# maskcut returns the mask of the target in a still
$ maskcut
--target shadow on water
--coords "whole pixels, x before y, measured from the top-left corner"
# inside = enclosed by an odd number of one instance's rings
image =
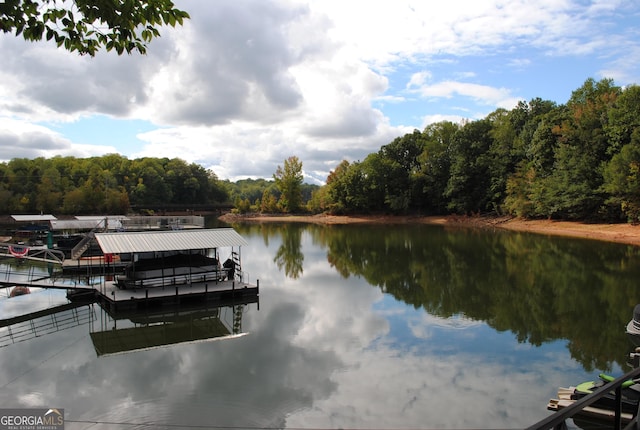
[[[398,300],[436,316],[446,318],[458,315],[485,322],[496,330],[514,332],[519,342],[537,345],[566,338],[571,356],[588,371],[599,369],[609,370],[615,364],[623,365],[630,349],[624,330],[636,303],[640,301],[640,267],[637,263],[640,256],[640,249],[632,246],[513,232],[455,228],[450,230],[437,226],[413,225],[329,225],[265,223],[257,224],[233,225],[242,235],[259,235],[266,242],[282,238],[275,260],[276,264],[289,278],[297,279],[303,271],[304,256],[301,250],[301,238],[304,233],[325,250],[328,262],[344,278],[358,276]]]

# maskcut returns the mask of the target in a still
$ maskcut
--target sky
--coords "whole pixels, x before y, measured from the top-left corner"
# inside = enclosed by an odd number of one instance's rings
[[[10,34],[0,34],[0,159],[70,156],[82,158],[117,153],[132,159],[143,157],[180,158],[211,170],[221,179],[270,178],[288,157],[295,156],[302,162],[305,182],[322,184],[342,160],[361,161],[398,137],[436,122],[480,119],[499,108],[511,109],[519,102],[539,97],[562,104],[588,79],[612,78],[619,87],[640,82],[640,3],[634,0],[453,0],[443,2],[420,0],[219,0],[214,1],[174,0],[175,5],[192,16],[183,26],[160,28],[161,36],[150,43],[146,55],[101,52],[94,57],[76,55],[47,42],[27,42]]]

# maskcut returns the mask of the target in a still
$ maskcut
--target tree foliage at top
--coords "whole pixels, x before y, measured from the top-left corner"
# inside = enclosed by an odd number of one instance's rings
[[[94,56],[98,50],[104,48],[108,51],[114,50],[119,54],[137,52],[145,55],[148,42],[161,35],[157,27],[164,25],[174,26],[182,25],[185,19],[189,19],[189,13],[175,8],[172,0],[5,0],[0,3],[0,30],[4,33],[13,33],[17,36],[21,35],[28,41],[54,40],[57,45],[69,51]]]

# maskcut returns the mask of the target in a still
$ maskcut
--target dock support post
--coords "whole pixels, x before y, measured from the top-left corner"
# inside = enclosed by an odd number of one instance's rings
[[[256,294],[259,295],[259,279],[257,279],[256,282]]]
[[[147,288],[145,291],[145,299],[148,299],[148,292],[149,292]]]

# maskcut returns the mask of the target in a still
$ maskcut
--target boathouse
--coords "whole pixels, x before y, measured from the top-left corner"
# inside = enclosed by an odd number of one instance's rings
[[[107,265],[115,259],[129,262],[124,272],[106,276],[98,291],[98,296],[107,309],[126,308],[135,308],[166,303],[172,305],[200,300],[245,298],[248,294],[258,296],[258,283],[250,286],[248,274],[242,270],[240,248],[248,242],[232,228],[211,229],[175,230],[107,233],[95,233],[95,239],[104,254],[103,264]]]

